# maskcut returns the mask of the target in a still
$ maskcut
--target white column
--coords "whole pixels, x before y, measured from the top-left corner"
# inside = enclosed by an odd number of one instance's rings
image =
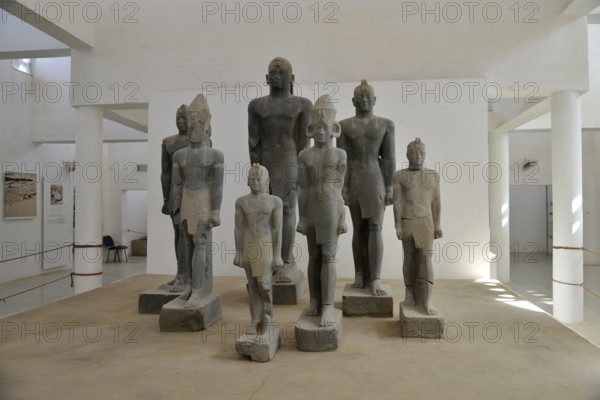
[[[565,91],[553,94],[551,110],[552,120],[552,172],[553,194],[553,289],[554,317],[565,324],[583,320],[583,303],[584,291],[581,285],[583,281],[583,250],[560,249],[566,247],[579,249],[583,246],[582,175],[582,135],[580,94],[574,91]]]
[[[509,157],[509,137],[508,132],[502,131],[494,131],[489,133],[489,166],[488,170],[490,207],[490,249],[496,256],[491,263],[491,272],[490,277],[505,283],[510,282],[510,257],[509,192],[510,188]]]
[[[74,278],[74,286],[76,294],[97,288],[102,286],[102,148],[103,112],[101,108],[96,106],[83,106],[77,108],[78,122],[76,136],[76,174],[75,221]]]

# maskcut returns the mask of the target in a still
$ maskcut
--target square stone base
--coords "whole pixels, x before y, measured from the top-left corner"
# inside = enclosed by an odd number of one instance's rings
[[[422,307],[412,306],[406,306],[401,303],[400,306],[400,320],[402,335],[404,337],[416,337],[434,339],[443,338],[444,322],[443,316],[439,313],[436,315],[426,315]]]
[[[334,323],[329,327],[319,328],[320,316],[307,316],[302,313],[295,326],[295,336],[298,349],[302,351],[320,352],[337,349],[339,345],[343,329],[342,318],[342,310],[335,309],[333,314],[334,318]]]
[[[273,304],[280,305],[295,305],[299,303],[299,301],[303,294],[305,289],[304,279],[304,275],[301,270],[297,269],[296,272],[292,278],[292,282],[288,283],[279,283],[275,282],[276,275],[274,276],[272,285],[273,291]]]
[[[178,298],[164,305],[160,314],[159,320],[160,332],[166,332],[197,331],[205,330],[213,322],[221,318],[221,293],[212,293],[204,298],[200,306],[196,308],[185,308],[186,300]]]
[[[261,336],[251,335],[244,335],[236,340],[235,347],[238,354],[248,357],[255,362],[266,362],[271,360],[280,346],[281,340],[280,330],[277,327],[273,326]]]
[[[361,316],[384,317],[393,317],[393,299],[391,286],[386,284],[381,284],[382,288],[388,293],[384,296],[376,296],[372,295],[370,287],[362,288],[352,288],[350,283],[345,285],[343,293],[343,316]]]
[[[151,289],[139,294],[138,305],[138,312],[141,313],[160,314],[163,306],[169,302],[175,299],[181,295],[181,292],[171,292],[167,290],[157,289]]]

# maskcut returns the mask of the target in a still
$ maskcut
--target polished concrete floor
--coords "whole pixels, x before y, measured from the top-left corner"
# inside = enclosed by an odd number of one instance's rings
[[[283,330],[282,347],[271,362],[257,365],[236,354],[234,344],[249,319],[244,277],[215,278],[214,291],[223,294],[223,318],[206,331],[186,333],[160,333],[157,315],[137,313],[138,294],[165,281],[165,276],[143,274],[125,279],[95,290],[0,319],[0,399],[35,399],[48,396],[64,399],[302,399],[310,398],[375,399],[429,398],[434,399],[600,399],[600,350],[538,309],[497,283],[464,281],[438,281],[435,287],[435,304],[446,320],[446,336],[440,340],[402,339],[400,335],[397,304],[404,292],[402,281],[391,281],[395,300],[394,318],[344,318],[342,342],[338,350],[325,353],[303,353],[295,349],[294,324],[309,299],[306,293],[298,306],[275,306],[275,320]],[[339,279],[335,304],[340,309],[341,291],[348,279]]]

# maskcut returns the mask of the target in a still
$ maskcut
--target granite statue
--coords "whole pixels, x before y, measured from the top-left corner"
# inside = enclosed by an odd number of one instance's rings
[[[249,170],[248,183],[251,193],[237,199],[235,206],[235,232],[236,254],[233,264],[244,269],[248,280],[248,288],[251,319],[251,331],[255,332],[258,339],[272,328],[272,277],[275,268],[283,265],[281,254],[283,203],[279,197],[268,194],[269,186],[269,176],[266,168],[258,164],[253,164]]]
[[[173,157],[173,164],[171,198],[173,215],[179,214],[182,236],[185,242],[185,259],[187,275],[184,291],[180,298],[187,300],[186,308],[198,307],[202,299],[212,292],[212,254],[209,248],[212,242],[212,228],[220,225],[220,209],[222,200],[224,161],[223,152],[210,147],[210,111],[205,97],[200,93],[188,107],[186,115],[189,128],[190,143],[188,147],[177,151]]]
[[[346,204],[349,208],[353,226],[352,247],[355,271],[355,279],[351,286],[355,288],[369,287],[373,296],[382,296],[388,294],[381,285],[381,272],[383,253],[382,225],[384,217],[385,207],[393,203],[393,176],[395,169],[395,138],[394,125],[391,120],[373,115],[373,109],[376,99],[373,87],[368,84],[366,80],[362,80],[361,84],[355,88],[352,102],[355,108],[355,116],[340,121],[341,134],[337,141],[337,147],[346,151],[348,160],[346,173],[342,195]]]
[[[346,170],[346,152],[333,146],[333,137],[339,137],[341,130],[340,125],[335,120],[336,111],[329,96],[325,95],[319,98],[310,113],[311,121],[307,128],[308,136],[314,138],[314,147],[303,150],[298,156],[300,171],[298,198],[299,206],[299,219],[297,232],[306,235],[309,249],[308,276],[310,299],[310,306],[303,314],[310,316],[321,316],[319,326],[325,327],[333,323],[333,304],[336,280],[336,271],[338,244],[338,237],[347,231],[345,220],[345,211],[342,192]]]
[[[170,201],[173,156],[176,151],[189,146],[188,126],[186,117],[187,105],[181,105],[176,112],[176,123],[178,130],[178,134],[170,136],[164,139],[162,143],[161,168],[161,180],[163,196],[162,214],[170,215],[174,231],[174,239],[175,251],[177,262],[177,272],[175,278],[170,281],[166,284],[161,286],[161,288],[173,292],[180,292],[184,290],[186,277],[185,256],[184,241],[180,239],[180,215],[172,213],[172,205]]]
[[[270,179],[270,194],[278,196],[283,203],[282,258],[285,266],[278,268],[274,282],[286,283],[291,282],[293,276],[300,272],[297,268],[293,256],[293,250],[295,235],[298,176],[298,153],[308,146],[309,139],[306,135],[306,130],[309,120],[309,113],[312,105],[309,99],[292,95],[294,77],[290,62],[284,58],[278,57],[271,61],[268,67],[267,82],[269,86],[269,95],[252,100],[248,107],[249,150],[251,163],[258,163],[268,168]]]
[[[405,299],[402,305],[422,307],[427,315],[436,315],[437,312],[432,303],[433,272],[432,257],[434,239],[442,238],[442,231],[440,225],[440,214],[441,210],[439,176],[437,172],[423,167],[426,152],[424,143],[417,137],[407,148],[408,168],[395,172],[393,184],[393,206],[397,238],[402,241],[404,254],[403,267],[404,280],[406,288]]]

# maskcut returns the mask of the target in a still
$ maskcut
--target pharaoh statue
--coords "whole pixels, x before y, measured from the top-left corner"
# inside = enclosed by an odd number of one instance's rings
[[[402,241],[404,254],[403,271],[406,290],[403,305],[423,307],[426,314],[431,315],[438,314],[432,303],[433,272],[432,257],[434,239],[442,238],[442,231],[440,225],[440,196],[439,177],[436,171],[423,168],[425,156],[425,144],[417,138],[407,146],[408,168],[397,171],[394,175],[394,193],[393,205],[397,238]]]
[[[373,109],[376,99],[373,87],[368,84],[366,80],[362,80],[361,84],[355,88],[352,100],[355,110],[355,116],[341,121],[341,134],[337,141],[337,147],[345,150],[348,158],[348,165],[342,195],[351,215],[353,227],[352,247],[355,271],[355,279],[351,286],[355,288],[369,287],[373,296],[382,296],[388,294],[381,286],[381,272],[383,253],[382,225],[386,206],[393,203],[393,176],[395,169],[395,154],[394,125],[391,120],[373,115]]]
[[[333,304],[336,281],[336,271],[338,243],[338,237],[347,231],[342,191],[346,169],[346,152],[333,146],[333,137],[340,136],[340,126],[335,120],[336,111],[329,96],[325,95],[319,98],[310,113],[311,121],[307,128],[308,136],[314,138],[314,147],[301,151],[299,155],[300,176],[298,197],[299,207],[299,222],[296,230],[307,237],[309,254],[308,271],[307,271],[310,295],[310,305],[303,315],[314,316],[321,316],[319,326],[325,327],[333,323]]]
[[[293,255],[293,250],[295,235],[298,175],[298,153],[308,146],[307,128],[311,106],[310,100],[293,95],[292,91],[294,78],[290,62],[284,58],[278,57],[271,61],[268,67],[267,82],[269,86],[269,95],[252,100],[248,107],[249,150],[251,163],[258,163],[268,168],[270,179],[270,194],[275,195],[283,201],[282,253],[284,266],[279,268],[275,276],[275,283],[289,283],[298,272]]]
[[[162,214],[170,215],[174,231],[174,239],[175,251],[177,262],[177,272],[175,278],[170,281],[166,284],[161,286],[161,288],[173,292],[179,292],[184,289],[186,276],[185,257],[184,241],[180,239],[180,215],[172,213],[172,205],[170,200],[173,156],[176,151],[189,146],[188,126],[186,117],[187,105],[181,105],[176,113],[176,123],[178,130],[178,134],[167,137],[162,141],[161,170],[161,180],[163,196],[163,201]]]
[[[185,242],[185,262],[187,274],[184,291],[180,298],[187,300],[186,308],[198,307],[202,299],[212,292],[212,254],[210,250],[212,239],[212,228],[220,225],[220,210],[222,199],[224,163],[223,152],[210,147],[210,111],[205,97],[200,93],[188,107],[187,118],[190,141],[189,146],[176,152],[173,157],[173,164],[171,198],[173,215],[179,214],[182,238]]]

